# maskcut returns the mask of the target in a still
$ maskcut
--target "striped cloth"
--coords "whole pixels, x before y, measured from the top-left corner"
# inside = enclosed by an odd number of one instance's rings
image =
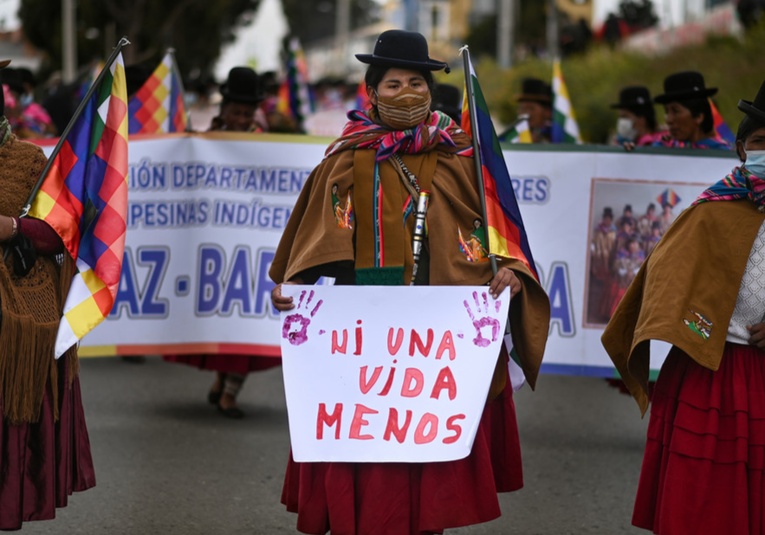
[[[765,206],[765,179],[759,178],[754,175],[748,170],[744,166],[733,168],[731,173],[705,190],[692,204],[693,205],[711,201],[727,201],[747,198],[759,207]]]
[[[433,111],[425,122],[407,130],[392,130],[374,120],[375,111],[354,110],[348,113],[349,121],[346,125],[340,138],[330,144],[325,154],[325,158],[342,150],[359,149],[376,149],[376,161],[383,161],[396,153],[417,154],[433,150],[440,145],[442,150],[445,148],[452,152],[465,156],[472,156],[472,148],[470,141],[460,127],[447,115],[438,111]]]
[[[551,139],[552,143],[582,143],[582,140],[572,104],[569,95],[563,76],[560,61],[556,59],[553,63],[552,90],[553,88],[553,114]]]

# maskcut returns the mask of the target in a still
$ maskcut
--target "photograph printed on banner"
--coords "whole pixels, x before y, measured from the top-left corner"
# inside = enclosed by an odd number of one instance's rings
[[[594,178],[591,184],[589,220],[591,230],[587,258],[587,280],[585,284],[585,298],[584,327],[603,327],[607,322],[646,258],[681,211],[689,206],[705,188],[706,184],[697,184]]]

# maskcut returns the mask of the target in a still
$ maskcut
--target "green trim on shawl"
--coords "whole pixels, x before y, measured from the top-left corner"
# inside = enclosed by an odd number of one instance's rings
[[[404,284],[404,266],[391,266],[393,267],[371,268],[362,268],[356,269],[356,285],[400,285]]]

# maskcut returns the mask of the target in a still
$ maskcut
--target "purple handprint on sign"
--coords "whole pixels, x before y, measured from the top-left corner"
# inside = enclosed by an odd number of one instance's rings
[[[486,347],[497,340],[501,325],[497,318],[486,315],[477,320],[467,300],[466,299],[463,303],[476,330],[476,336],[473,340],[474,344],[479,347]],[[472,294],[478,314],[488,314],[491,312],[488,300],[488,295],[485,291],[481,293],[481,301],[479,301],[478,291]],[[481,330],[487,327],[491,327],[491,339],[485,338]],[[494,303],[495,312],[499,313],[501,306],[501,301],[497,299]]]
[[[315,294],[313,290],[309,292],[305,291],[301,291],[295,313],[287,315],[284,320],[282,330],[282,337],[288,340],[290,344],[298,346],[304,343],[308,340],[308,335],[307,330],[312,318],[317,312],[323,303],[323,300],[319,300],[311,310],[311,305]],[[309,317],[305,316],[298,311],[302,308]]]

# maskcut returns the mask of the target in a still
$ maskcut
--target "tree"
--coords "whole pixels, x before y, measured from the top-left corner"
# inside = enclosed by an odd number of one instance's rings
[[[622,0],[619,5],[619,14],[629,27],[631,31],[637,31],[655,26],[658,22],[658,18],[655,13],[653,4],[651,0]]]
[[[302,44],[321,39],[331,37],[335,34],[335,28],[337,0],[319,0],[315,1],[297,0],[282,0],[283,8],[293,35],[298,36]],[[377,19],[380,6],[375,0],[350,0],[351,9],[350,18],[351,28],[357,28],[369,24]]]
[[[168,47],[174,48],[181,75],[205,75],[211,72],[223,45],[233,40],[235,29],[242,16],[251,15],[258,7],[260,0],[179,0],[172,2],[162,2],[154,0],[79,0],[76,20],[78,63],[82,65],[94,60],[104,59],[119,37],[125,35],[132,43],[122,50],[126,64],[145,62],[154,64],[158,63]],[[61,38],[61,2],[49,0],[21,0],[19,15],[26,36],[32,44],[48,56],[43,68],[47,71],[59,69],[62,63]]]
[[[519,53],[523,55],[536,54],[546,46],[546,2],[535,0],[517,0],[519,9],[519,17],[515,25],[516,36],[515,44]],[[486,54],[495,57],[497,46],[497,17],[496,13],[484,17],[471,26],[466,41],[473,54]]]

